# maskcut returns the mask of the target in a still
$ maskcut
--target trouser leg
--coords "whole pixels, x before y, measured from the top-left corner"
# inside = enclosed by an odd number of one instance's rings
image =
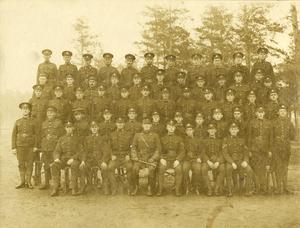
[[[179,164],[175,169],[175,193],[177,196],[181,195],[182,180],[183,176],[182,169],[182,164]]]
[[[161,195],[164,187],[164,173],[166,172],[167,168],[168,167],[164,165],[160,163],[159,162],[158,178],[158,195]]]
[[[209,169],[208,165],[205,162],[202,166],[202,176],[204,184],[207,189],[207,194],[210,195],[212,194],[212,187],[211,182],[210,182],[208,173]]]
[[[23,147],[18,147],[16,151],[17,151],[17,155],[18,165],[19,172],[21,184],[24,184],[25,183],[25,179],[26,165],[25,166],[26,162],[26,158],[25,160],[26,156],[25,157],[26,153],[26,149],[22,148]]]
[[[59,187],[60,183],[61,172],[62,164],[57,162],[54,162],[53,164],[52,162],[51,169],[53,184],[53,189],[57,191]]]
[[[201,163],[196,162],[192,162],[192,185],[194,189],[198,191],[200,183],[201,175]]]
[[[225,166],[226,168],[226,179],[228,191],[228,196],[231,196],[232,195],[233,181],[233,177],[232,179],[233,173],[233,169],[232,165],[227,163]]]
[[[71,165],[71,187],[73,191],[77,191],[78,187],[78,183],[79,169],[79,161],[75,160],[74,160]]]
[[[183,180],[183,188],[185,193],[187,194],[190,189],[191,189],[191,185],[190,180],[189,171],[191,170],[192,164],[191,166],[191,161],[184,161],[182,166]]]
[[[216,180],[215,191],[216,193],[219,192],[224,183],[224,179],[226,174],[225,168],[225,164],[220,164],[217,170],[217,175]]]
[[[115,169],[120,165],[118,161],[116,160],[112,161],[110,161],[108,167],[108,176],[109,182],[111,189],[112,192],[115,193],[116,193],[117,189],[117,182],[115,174]]]

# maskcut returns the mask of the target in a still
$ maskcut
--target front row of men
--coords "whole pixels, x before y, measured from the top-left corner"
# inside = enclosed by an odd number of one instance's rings
[[[185,125],[185,138],[176,134],[176,125],[173,120],[169,120],[166,125],[167,133],[161,137],[151,129],[153,125],[149,119],[144,119],[142,123],[142,130],[132,136],[129,132],[124,129],[125,123],[123,118],[116,118],[116,129],[107,137],[99,133],[99,123],[93,121],[89,125],[90,135],[83,137],[75,131],[79,130],[70,121],[64,125],[56,116],[57,111],[55,107],[49,106],[47,110],[47,119],[43,122],[42,126],[38,126],[37,121],[31,117],[31,103],[24,102],[19,105],[24,116],[16,121],[12,135],[12,148],[17,157],[21,183],[15,188],[32,188],[31,182],[34,158],[37,153],[41,152],[45,176],[45,182],[39,189],[46,189],[50,188],[49,182],[51,178],[54,186],[50,196],[58,196],[60,187],[61,171],[67,167],[71,170],[71,181],[72,195],[83,194],[92,181],[91,179],[95,168],[101,170],[104,194],[116,195],[118,182],[116,172],[120,168],[125,168],[129,187],[129,194],[136,195],[139,188],[139,171],[143,168],[148,168],[148,188],[147,195],[151,196],[155,194],[159,196],[163,194],[165,174],[175,175],[175,191],[176,197],[193,190],[197,195],[202,190],[206,190],[208,196],[219,195],[226,191],[227,196],[232,196],[234,186],[244,185],[245,195],[249,196],[255,193],[268,193],[269,177],[274,172],[276,177],[272,181],[276,194],[288,193],[287,184],[287,173],[290,154],[290,141],[294,136],[294,128],[288,116],[288,112],[286,106],[280,106],[278,111],[279,117],[272,122],[266,119],[263,107],[257,107],[256,112],[256,118],[250,121],[245,139],[239,136],[239,124],[231,123],[228,128],[228,136],[223,139],[217,137],[218,130],[215,124],[211,123],[207,125],[206,131],[209,135],[201,140],[194,135],[194,127],[190,124]],[[170,169],[174,169],[174,173],[170,173]]]

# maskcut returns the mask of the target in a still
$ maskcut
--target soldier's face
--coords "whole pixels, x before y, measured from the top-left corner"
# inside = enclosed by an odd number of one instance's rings
[[[142,90],[141,92],[143,96],[149,96],[150,92],[147,90]]]
[[[163,74],[159,74],[156,76],[157,80],[157,81],[162,82],[164,79],[164,75]]]
[[[229,130],[229,131],[232,136],[236,136],[238,134],[239,130],[237,127],[231,127]]]
[[[109,113],[107,113],[103,115],[105,120],[110,120],[112,115]]]
[[[270,95],[270,99],[273,101],[277,101],[278,97],[278,94],[276,93],[271,93]]]
[[[47,81],[47,77],[41,76],[39,78],[39,84],[44,85],[45,85]]]
[[[285,109],[279,109],[279,113],[278,111],[280,117],[286,117],[287,115],[287,110]]]
[[[134,61],[135,60],[130,59],[126,59],[125,61],[127,65],[128,66],[132,66]]]
[[[144,131],[149,131],[151,129],[152,125],[150,124],[143,124],[142,126]]]
[[[237,83],[241,83],[243,79],[243,76],[240,74],[236,74],[234,77],[235,82]]]
[[[210,100],[212,99],[213,95],[212,93],[205,93],[204,95],[205,99]]]
[[[196,82],[198,87],[203,87],[205,83],[205,81],[203,80],[197,80]]]
[[[237,111],[233,113],[234,118],[237,119],[241,119],[242,114],[240,113],[242,112],[237,112]]]
[[[185,132],[186,132],[187,136],[188,136],[192,137],[194,132],[194,129],[192,128],[187,128]]]
[[[98,90],[99,97],[100,96],[104,96],[105,94],[105,90]]]
[[[66,63],[70,63],[71,59],[71,56],[63,56],[63,58],[65,62]]]
[[[189,93],[191,92],[184,92],[183,95],[185,98],[189,98],[191,94]]]
[[[170,68],[171,67],[175,66],[175,61],[171,60],[167,60],[167,64]]]
[[[180,78],[182,77],[178,78],[177,79],[178,84],[184,84],[185,81],[184,78]]]
[[[66,79],[67,85],[73,85],[74,81],[74,79],[69,77]]]
[[[169,99],[169,93],[162,93],[162,98],[166,100]]]
[[[55,90],[54,93],[56,97],[62,97],[63,93],[61,90]]]
[[[77,121],[82,119],[82,113],[75,113],[74,116],[75,120],[77,120]]]
[[[134,112],[130,112],[128,113],[128,117],[130,120],[134,120],[136,117],[136,113]]]
[[[111,84],[115,85],[118,84],[119,80],[117,79],[119,78],[113,77],[111,79]]]
[[[263,111],[258,111],[257,110],[256,115],[258,119],[263,119],[265,115],[265,112]]]
[[[42,90],[35,90],[34,92],[36,97],[41,97],[42,93]]]
[[[108,57],[105,57],[104,60],[105,65],[109,66],[109,64],[110,66],[112,62],[112,58]]]
[[[228,94],[226,95],[226,99],[229,103],[230,102],[234,101],[235,96],[232,94]]]
[[[153,122],[158,123],[160,120],[160,116],[158,115],[153,115],[152,118]]]
[[[169,124],[166,126],[168,133],[174,133],[176,128],[174,125],[169,125]]]
[[[198,125],[202,125],[204,121],[203,117],[199,116],[197,116],[195,120],[196,124]]]
[[[255,79],[259,81],[263,79],[263,77],[264,77],[262,73],[256,73],[255,75]]]
[[[123,98],[127,98],[129,95],[128,91],[124,91],[122,92],[121,93],[121,97]]]
[[[215,136],[215,135],[217,131],[215,128],[211,128],[207,130],[210,137],[211,136]]]
[[[94,80],[89,80],[88,83],[90,87],[95,87],[96,85],[96,81]]]
[[[224,79],[220,79],[219,81],[218,79],[218,83],[220,86],[224,86],[226,82],[226,80]]]
[[[149,65],[151,65],[153,62],[153,58],[145,58],[145,62]]]
[[[133,83],[136,85],[141,83],[141,80],[138,76],[137,78],[133,78]]]
[[[43,55],[43,57],[45,61],[49,61],[51,57],[51,55]]]
[[[72,134],[73,133],[73,129],[75,128],[69,126],[67,127],[65,127],[66,133],[68,134]]]
[[[91,60],[89,59],[88,59],[84,61],[85,63],[85,65],[90,65],[91,64]]]
[[[218,66],[222,64],[222,60],[220,58],[216,58],[213,60],[213,64],[217,66]]]
[[[81,92],[78,91],[78,93],[77,91],[75,95],[77,99],[82,99],[84,95],[83,92],[79,91]]]
[[[267,56],[267,54],[265,53],[260,53],[259,52],[258,57],[260,60],[265,60]]]
[[[24,107],[21,109],[23,116],[28,116],[30,113],[30,109],[28,107]]]
[[[48,111],[47,112],[47,118],[50,119],[54,119],[56,116],[56,112],[55,112],[51,110],[50,110]]]
[[[221,120],[223,118],[223,114],[219,112],[218,113],[214,113],[213,115],[213,119],[217,120]]]
[[[249,102],[254,103],[256,100],[256,96],[252,94],[248,96],[248,98]]]
[[[234,62],[237,66],[238,65],[242,63],[243,59],[240,57],[235,57]]]
[[[181,123],[183,121],[183,117],[181,116],[175,116],[174,120],[178,123]]]
[[[267,87],[271,87],[272,86],[272,82],[264,82],[264,86]]]
[[[117,122],[116,124],[118,130],[119,128],[119,130],[124,128],[125,123],[121,122]]]
[[[98,126],[92,126],[90,129],[92,133],[93,134],[97,134],[98,132],[98,128],[99,130]]]

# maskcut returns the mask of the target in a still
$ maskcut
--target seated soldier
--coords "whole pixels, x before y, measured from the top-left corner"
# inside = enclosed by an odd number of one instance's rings
[[[208,136],[207,138],[203,140],[202,147],[203,147],[202,152],[202,174],[204,182],[208,190],[207,193],[208,196],[212,196],[213,192],[211,180],[210,182],[209,177],[209,171],[212,171],[212,173],[216,180],[214,191],[215,195],[218,196],[220,195],[220,188],[222,187],[224,180],[225,173],[224,160],[221,152],[222,148],[222,140],[218,138],[217,137],[217,129],[215,124],[209,124],[207,128]]]
[[[127,176],[127,180],[131,180],[132,167],[132,163],[130,160],[129,152],[130,150],[131,137],[128,133],[124,128],[125,124],[125,122],[123,118],[118,118],[116,121],[116,130],[110,134],[110,143],[112,151],[112,153],[108,166],[108,177],[112,195],[116,195],[117,191],[117,181],[115,173],[116,168],[124,167],[126,168]]]
[[[198,196],[199,194],[199,184],[201,176],[201,158],[200,143],[199,138],[194,137],[194,128],[191,124],[187,124],[185,129],[186,135],[186,136],[184,140],[184,146],[186,151],[186,155],[184,159],[183,166],[183,185],[186,196],[188,194],[190,190],[194,190]],[[192,183],[190,183],[189,171],[191,170],[192,172]]]
[[[245,178],[245,183],[246,189],[245,196],[252,196],[251,187],[251,182],[253,178],[253,172],[250,166],[248,165],[249,161],[249,152],[244,140],[244,139],[238,137],[239,127],[236,123],[232,123],[229,128],[230,135],[223,140],[222,151],[224,158],[226,162],[226,179],[228,191],[227,196],[230,197],[233,195],[232,189],[233,185],[233,173],[237,172]],[[240,179],[235,182],[239,183]]]
[[[79,136],[73,135],[74,128],[73,123],[67,122],[65,125],[66,134],[60,137],[55,148],[54,153],[54,163],[52,163],[52,177],[54,186],[52,191],[51,196],[58,196],[59,192],[60,179],[61,173],[60,175],[61,170],[68,166],[71,168],[71,181],[72,195],[78,195],[77,191],[78,187],[79,166],[82,155],[82,147],[81,140],[79,140]]]
[[[161,147],[160,140],[158,134],[151,131],[152,124],[150,119],[144,119],[142,124],[143,130],[141,133],[136,133],[133,139],[131,157],[133,161],[133,165],[132,178],[130,182],[131,195],[136,195],[138,190],[138,186],[139,170],[142,168],[147,167],[149,171],[148,178],[148,188],[147,195],[152,197],[155,186],[155,169],[160,155]]]
[[[101,175],[103,183],[104,189],[104,195],[108,195],[109,191],[108,190],[108,177],[107,170],[108,162],[111,156],[111,151],[110,146],[103,136],[99,135],[99,126],[95,121],[91,121],[90,127],[91,135],[87,136],[84,141],[83,146],[84,152],[82,162],[80,166],[80,179],[81,185],[80,194],[83,194],[85,190],[85,180],[87,177],[88,184],[92,184],[92,176],[94,171],[93,168],[101,168]]]
[[[166,129],[167,127],[167,134],[161,139],[162,149],[160,159],[158,175],[159,175],[158,182],[159,188],[156,196],[161,196],[163,191],[164,181],[164,175],[168,168],[174,168],[175,172],[175,196],[181,196],[182,172],[182,161],[185,155],[184,144],[182,138],[176,135],[175,132],[176,128],[174,120],[170,120],[167,124]]]

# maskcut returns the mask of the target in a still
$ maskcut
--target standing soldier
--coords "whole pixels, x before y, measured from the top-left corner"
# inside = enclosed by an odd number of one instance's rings
[[[215,95],[215,99],[219,102],[223,102],[224,101],[225,93],[228,87],[227,86],[227,82],[225,76],[226,75],[221,74],[217,76],[217,82],[214,88]]]
[[[242,108],[236,107],[233,109],[233,121],[231,121],[237,124],[239,129],[238,136],[242,138],[244,138],[246,137],[247,123],[244,118],[243,113],[241,109]]]
[[[211,114],[213,109],[217,108],[219,106],[218,102],[214,100],[214,94],[212,90],[212,89],[207,88],[204,92],[204,100],[202,103],[201,100],[198,104],[198,110],[201,110],[206,121],[211,119]]]
[[[93,58],[93,55],[89,54],[83,54],[84,65],[79,69],[78,76],[79,85],[83,87],[83,88],[87,88],[88,86],[88,77],[91,76],[97,77],[97,69],[91,65],[91,62]]]
[[[247,96],[247,100],[245,104],[243,105],[245,116],[244,116],[246,121],[248,122],[253,119],[255,118],[255,114],[257,106],[256,97],[255,91],[254,90],[250,90]]]
[[[184,158],[185,154],[184,144],[182,138],[175,134],[176,127],[174,121],[170,120],[167,124],[167,133],[161,140],[162,150],[160,158],[159,167],[159,171],[158,184],[159,188],[156,196],[161,196],[163,191],[164,183],[164,177],[166,170],[170,168],[174,168],[175,172],[175,196],[181,196],[182,173],[182,162]]]
[[[150,97],[150,91],[149,86],[145,85],[142,89],[141,93],[142,97],[137,101],[137,105],[138,111],[140,117],[143,118],[149,117],[155,108],[155,100]]]
[[[228,193],[227,196],[230,197],[233,195],[232,187],[233,189],[233,173],[236,171],[242,176],[244,177],[246,184],[245,183],[246,189],[245,196],[252,196],[251,187],[251,182],[253,178],[253,172],[249,164],[249,152],[244,139],[238,137],[239,128],[237,124],[232,123],[229,128],[230,135],[223,140],[222,148],[222,152],[226,163],[226,181],[228,189]],[[239,184],[239,179],[235,181]]]
[[[49,106],[54,106],[57,110],[57,118],[61,119],[63,121],[67,120],[69,118],[70,112],[70,106],[68,102],[68,101],[63,98],[63,87],[59,85],[56,85],[54,89],[54,95],[55,95],[53,99],[49,101]]]
[[[53,106],[49,106],[47,109],[47,118],[43,123],[41,129],[41,145],[42,157],[42,161],[44,165],[45,182],[40,188],[40,190],[48,189],[50,186],[49,182],[50,180],[50,165],[53,161],[53,153],[59,138],[64,134],[64,128],[62,122],[57,118],[56,117],[57,113],[57,109]]]
[[[165,135],[165,130],[166,132],[165,126],[162,122],[161,124],[160,114],[156,111],[155,110],[152,114],[152,124],[151,131],[158,134],[160,138],[161,137],[164,135]]]
[[[231,89],[227,89],[225,93],[225,101],[221,104],[223,111],[224,115],[224,119],[227,121],[230,121],[232,118],[232,112],[235,107],[239,106],[235,99],[235,90]]]
[[[269,176],[270,168],[270,161],[272,154],[270,150],[271,128],[271,124],[269,120],[265,119],[265,111],[262,106],[258,106],[256,110],[256,118],[250,121],[248,128],[248,147],[250,150],[250,162],[254,172],[256,189],[256,193],[262,192],[260,193],[267,194],[268,180],[267,176]]]
[[[128,120],[125,124],[124,128],[128,133],[131,137],[132,140],[134,136],[134,135],[142,131],[142,126],[141,122],[137,121],[137,114],[135,109],[134,108],[130,108],[128,111]]]
[[[237,72],[234,73],[234,77],[233,78],[234,80],[233,84],[229,87],[232,89],[237,93],[235,93],[236,97],[236,103],[237,101],[239,105],[242,105],[244,103],[246,95],[250,89],[247,83],[246,85],[243,81],[244,76],[242,72],[237,71]]]
[[[155,75],[158,69],[157,67],[153,65],[153,59],[155,55],[153,54],[155,53],[148,52],[144,54],[144,58],[145,58],[146,65],[142,67],[140,72],[141,74],[142,80],[143,80],[145,84],[150,85],[154,82],[155,78]]]
[[[205,122],[203,115],[201,112],[197,112],[195,118],[195,122],[194,133],[195,137],[199,140],[204,140],[202,139],[206,138],[207,133],[206,129]]]
[[[211,182],[209,179],[208,171],[212,171],[214,176],[215,182],[214,192],[216,196],[220,196],[220,189],[223,185],[225,173],[224,159],[222,155],[222,140],[217,138],[217,127],[213,124],[209,124],[207,128],[208,136],[207,138],[203,140],[202,147],[202,173],[204,182],[207,188],[207,195],[212,197],[213,191]]]
[[[287,189],[288,167],[290,159],[291,149],[290,141],[295,139],[295,129],[288,116],[287,106],[281,105],[278,110],[279,115],[277,119],[274,120],[272,126],[272,144],[271,142],[272,150],[272,154],[275,168],[277,187],[275,191],[276,194],[280,194],[283,192],[287,194],[292,193]]]
[[[142,84],[141,74],[137,73],[133,75],[133,86],[129,88],[129,98],[134,102],[136,102],[140,97],[141,92]]]
[[[261,104],[266,104],[269,100],[269,96],[270,90],[275,89],[275,86],[273,86],[273,83],[270,77],[266,77],[263,81],[262,86],[258,92],[260,94],[261,100]]]
[[[174,117],[176,105],[175,101],[170,98],[170,92],[168,88],[164,88],[162,91],[162,98],[156,101],[156,106],[159,112],[161,117],[162,117],[163,121],[166,121]]]
[[[249,83],[250,81],[250,72],[247,66],[246,66],[242,64],[243,62],[244,55],[242,52],[238,51],[233,53],[233,64],[229,70],[229,74],[228,83],[230,86],[233,82],[233,78],[234,72],[240,71],[238,72],[240,72],[244,75],[244,79],[245,83]]]
[[[90,118],[93,119],[94,119],[94,117],[93,115],[95,111],[95,101],[98,96],[97,86],[97,82],[96,77],[95,77],[91,75],[91,76],[88,77],[88,86],[86,90],[84,92],[84,96],[87,101],[88,99],[89,106],[90,104],[89,110]]]
[[[213,87],[215,86],[215,83],[218,75],[224,75],[227,81],[228,73],[228,72],[227,68],[222,61],[223,57],[221,53],[213,53],[212,56],[212,64],[209,65],[207,70],[206,73],[206,77],[208,86]]]
[[[42,93],[43,95],[43,87],[39,85],[34,85],[33,87],[34,91],[34,95],[33,96],[30,100],[29,102],[32,106],[31,117],[35,119],[37,123],[38,127],[39,130],[41,126],[46,117],[46,111],[48,103],[48,99],[43,98]],[[36,154],[35,152],[34,163],[34,184],[36,185],[40,184],[41,180],[41,168],[40,155],[38,151]],[[38,147],[40,146],[40,142],[38,142]]]
[[[12,134],[12,150],[14,154],[16,154],[18,162],[19,171],[21,182],[20,184],[16,186],[16,189],[28,187],[26,188],[34,188],[31,184],[31,180],[33,168],[33,164],[34,154],[37,150],[37,145],[39,133],[38,126],[35,120],[30,116],[31,112],[31,104],[27,102],[23,102],[19,104],[19,108],[22,110],[23,117],[17,120],[15,123]]]
[[[158,69],[156,73],[156,79],[152,86],[152,90],[153,98],[156,100],[160,99],[162,91],[166,86],[165,79],[165,70],[162,69]]]
[[[184,191],[186,195],[188,194],[190,190],[194,190],[198,196],[199,194],[199,186],[201,175],[201,148],[199,138],[194,137],[194,128],[191,124],[187,124],[185,130],[186,136],[184,139],[184,145],[186,153],[183,164],[183,181]],[[190,183],[190,179],[189,175],[190,169],[192,172],[192,183]]]
[[[176,65],[176,56],[171,54],[172,55],[169,55],[165,56],[166,64],[166,69],[165,73],[166,77],[166,83],[170,85],[173,85],[176,80],[176,79],[178,75],[179,70]],[[186,74],[184,76],[186,77]],[[186,78],[184,80],[185,81]]]
[[[131,138],[129,134],[124,130],[124,127],[125,123],[123,118],[118,118],[116,121],[116,130],[110,134],[110,143],[112,151],[112,153],[111,158],[108,165],[108,173],[109,181],[111,189],[111,194],[114,195],[117,193],[117,180],[115,174],[115,168],[126,167],[127,177],[128,180],[132,180],[132,163],[130,160],[129,152],[130,150]]]
[[[182,138],[186,137],[185,136],[185,131],[184,120],[182,112],[179,112],[179,111],[175,113],[174,118],[175,128],[176,126],[175,134],[181,137]]]
[[[273,67],[271,63],[267,61],[266,60],[267,56],[269,52],[269,50],[268,49],[264,47],[261,47],[257,49],[258,59],[253,65],[251,70],[251,74],[252,80],[254,76],[257,70],[257,69],[261,69],[264,75],[270,76],[273,82],[275,81]]]
[[[43,90],[42,94],[42,98],[49,100],[52,98],[53,94],[53,85],[49,84],[48,81],[48,76],[44,73],[40,73],[38,76],[38,85],[42,86]]]
[[[51,54],[52,56],[52,51],[49,49],[46,49],[42,50],[43,57],[45,61],[43,63],[39,64],[37,72],[37,81],[38,83],[38,78],[41,73],[45,73],[47,75],[48,79],[48,84],[50,84],[52,86],[56,84],[58,80],[57,76],[58,74],[57,67],[54,63],[50,62]]]
[[[89,100],[85,99],[84,95],[84,91],[82,87],[77,87],[75,93],[75,99],[71,104],[72,111],[74,109],[80,108],[83,109],[85,113],[89,116],[91,114],[90,111],[91,106],[89,102],[90,102]]]
[[[138,71],[133,65],[136,58],[133,54],[126,54],[125,57],[126,64],[127,66],[123,69],[121,73],[120,84],[123,86],[128,87],[132,86],[133,80],[133,75],[139,72]]]
[[[55,148],[54,153],[54,161],[52,164],[52,177],[54,186],[50,196],[58,196],[59,192],[60,179],[60,175],[61,169],[63,169],[67,166],[71,168],[71,181],[72,195],[74,196],[78,195],[77,189],[78,189],[79,166],[81,161],[83,152],[82,147],[82,142],[79,137],[73,134],[74,128],[73,124],[71,122],[67,122],[65,125],[66,134],[60,137]]]
[[[155,181],[155,170],[159,157],[161,150],[161,146],[159,136],[155,133],[150,130],[152,125],[150,119],[144,119],[142,124],[143,130],[141,133],[136,133],[133,139],[131,157],[133,161],[132,180],[130,180],[131,190],[131,195],[136,195],[138,190],[139,170],[144,167],[147,167],[149,171],[148,178],[148,190],[147,195],[152,197],[156,182]]]
[[[187,87],[185,79],[186,75],[185,72],[179,71],[176,74],[176,78],[175,77],[173,82],[168,84],[171,86],[169,86],[172,92],[172,99],[174,99],[174,101],[177,101],[182,95],[184,88],[186,88]],[[176,81],[174,80],[176,79]]]
[[[106,91],[106,89],[104,85],[100,85],[98,88],[98,95],[94,100],[94,112],[93,116],[96,121],[98,122],[102,121],[103,117],[103,112],[105,109],[109,109],[109,108],[111,104],[111,99],[107,96]]]
[[[75,98],[75,88],[74,79],[73,75],[69,74],[65,76],[66,80],[65,78],[64,85],[65,83],[64,90],[64,97],[68,102],[70,105]]]
[[[111,112],[107,109],[106,108],[103,112],[103,117],[104,121],[100,122],[99,125],[99,131],[100,135],[104,137],[107,140],[109,140],[111,133],[116,129],[116,125],[112,120],[112,116]]]
[[[86,118],[85,119],[84,109],[80,108],[78,108],[72,110],[74,117],[74,129],[73,134],[79,137],[79,138],[82,142],[87,135],[88,137],[89,131],[89,124]]]
[[[110,78],[110,86],[107,87],[107,91],[106,91],[108,96],[111,100],[111,106],[113,106],[120,98],[120,93],[119,80],[119,76],[115,73],[113,73]]]
[[[106,66],[101,67],[98,72],[98,76],[97,79],[98,83],[103,83],[108,86],[109,84],[110,86],[110,78],[113,73],[117,74],[118,75],[119,73],[117,69],[118,68],[113,67],[112,64],[113,54],[109,53],[104,53],[103,56],[104,61],[105,65]]]
[[[177,105],[176,110],[180,111],[183,113],[185,121],[190,122],[194,119],[194,117],[196,109],[196,102],[191,96],[191,92],[189,88],[187,87],[186,86],[183,90],[182,96],[177,100]]]
[[[214,108],[212,112],[212,118],[211,123],[212,121],[215,125],[217,129],[217,135],[216,133],[217,138],[221,138],[220,139],[224,138],[227,132],[226,133],[228,123],[223,119],[223,113],[221,109],[219,108]]]
[[[61,84],[62,83],[66,81],[66,76],[70,74],[72,75],[76,84],[78,83],[78,71],[77,66],[71,63],[72,52],[70,51],[63,51],[62,54],[63,58],[65,62],[65,63],[59,66],[58,73],[58,80]]]
[[[112,109],[114,114],[115,112],[117,115],[125,118],[127,113],[129,109],[135,106],[135,103],[131,100],[129,98],[129,93],[127,88],[126,87],[122,87],[121,90],[121,98],[117,101],[116,102]]]
[[[196,101],[203,102],[204,98],[204,91],[206,88],[206,84],[205,77],[202,75],[200,75],[196,77],[196,80],[194,84],[195,84],[192,88],[192,92],[191,90],[192,96]]]
[[[279,102],[279,98],[277,90],[271,89],[268,95],[269,99],[267,103],[265,103],[266,113],[266,118],[270,120],[273,120],[277,118],[278,116],[278,109],[280,105]]]
[[[83,164],[80,168],[80,176],[81,188],[79,194],[83,194],[85,190],[85,179],[87,178],[89,184],[93,183],[91,179],[93,172],[93,168],[98,166],[101,170],[101,175],[103,182],[104,190],[104,194],[107,195],[108,193],[108,179],[107,168],[109,160],[111,156],[111,150],[110,145],[99,133],[99,128],[97,122],[91,121],[90,128],[91,134],[85,138],[83,145]]]
[[[206,67],[204,63],[203,65],[203,56],[199,53],[195,53],[191,55],[191,63],[189,67],[187,69],[187,80],[189,85],[194,85],[196,80],[199,75],[205,75],[206,71]]]

